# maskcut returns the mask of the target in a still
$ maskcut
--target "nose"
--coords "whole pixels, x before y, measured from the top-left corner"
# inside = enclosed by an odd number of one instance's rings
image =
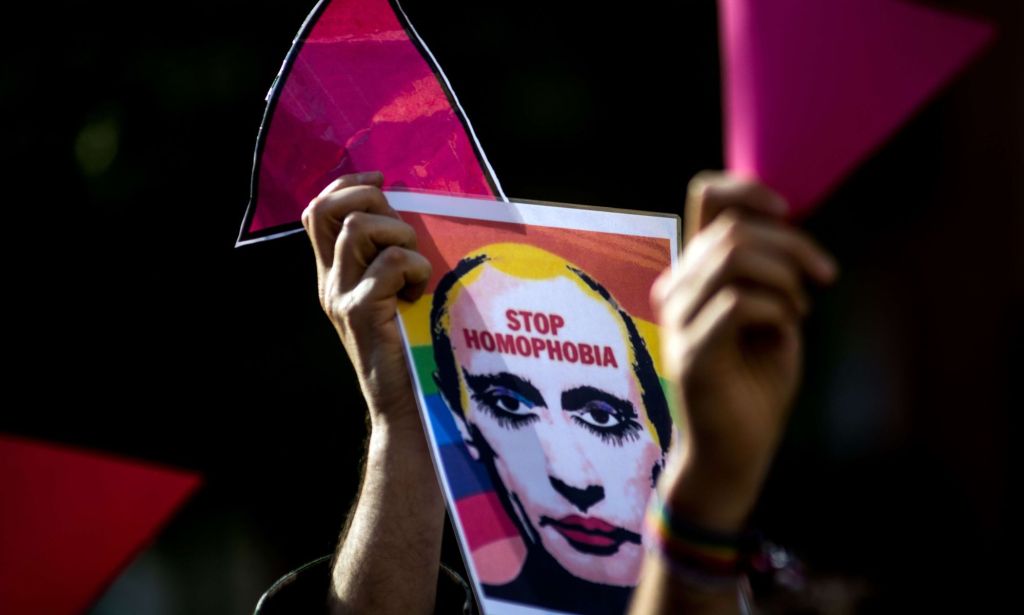
[[[584,513],[593,505],[604,499],[605,496],[603,487],[599,485],[591,485],[582,489],[569,485],[555,477],[549,475],[549,479],[554,489]]]

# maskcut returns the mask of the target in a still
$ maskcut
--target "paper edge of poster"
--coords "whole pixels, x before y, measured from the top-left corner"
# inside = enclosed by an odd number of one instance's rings
[[[396,211],[493,222],[520,224],[647,237],[669,240],[673,263],[678,252],[678,240],[681,221],[678,215],[670,214],[548,202],[523,202],[517,199],[506,202],[471,197],[422,192],[388,190],[383,193],[390,204]],[[622,227],[616,227],[613,221],[627,219],[644,223],[628,225],[624,232]]]

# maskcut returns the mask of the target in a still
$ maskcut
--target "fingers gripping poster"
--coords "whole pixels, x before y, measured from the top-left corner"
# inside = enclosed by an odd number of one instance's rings
[[[649,497],[675,436],[660,366],[657,331],[648,298],[654,279],[675,261],[678,249],[679,217],[531,204],[501,203],[439,195],[390,192],[387,199],[417,232],[419,249],[433,265],[425,296],[413,303],[401,303],[398,311],[423,417],[438,472],[479,601],[486,613],[554,611],[622,613],[636,584],[644,552],[640,531]]]

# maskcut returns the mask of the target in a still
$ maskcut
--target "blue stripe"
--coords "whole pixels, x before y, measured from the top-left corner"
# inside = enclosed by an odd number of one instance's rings
[[[425,400],[436,442],[439,447],[462,442],[462,437],[455,424],[453,416],[439,393],[425,396]]]
[[[492,490],[492,484],[483,464],[472,459],[462,443],[441,447],[441,457],[452,493],[452,497],[456,500],[483,492],[488,492]]]
[[[436,393],[425,397],[426,403],[440,456],[452,493],[453,498],[457,499],[492,490],[492,484],[484,466],[470,457],[460,433],[455,424],[455,420],[440,394]]]

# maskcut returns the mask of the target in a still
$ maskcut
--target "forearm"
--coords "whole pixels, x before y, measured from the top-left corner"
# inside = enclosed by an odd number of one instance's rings
[[[376,427],[371,434],[363,483],[347,530],[338,549],[332,574],[331,613],[428,613],[433,611],[444,519],[444,502],[420,425]],[[419,421],[414,409],[408,415]]]
[[[362,486],[334,560],[329,601],[332,612],[416,613],[433,611],[444,517],[444,506],[419,416],[396,315],[399,295],[411,302],[419,298],[430,278],[430,262],[415,250],[415,230],[401,220],[382,194],[383,176],[377,172],[344,175],[327,186],[302,213],[302,222],[309,236],[316,261],[319,302],[338,333],[355,368],[367,403],[372,428]]]
[[[660,325],[663,366],[673,384],[682,438],[680,453],[658,479],[663,505],[653,516],[649,538],[657,549],[645,562],[632,610],[638,613],[739,613],[738,571],[740,555],[738,539],[757,500],[770,463],[784,431],[789,409],[797,391],[803,354],[800,322],[810,306],[804,288],[806,280],[828,285],[837,275],[836,263],[811,238],[785,221],[786,204],[782,197],[756,182],[704,174],[690,182],[687,204],[687,242],[679,266],[661,275],[651,292]]]

